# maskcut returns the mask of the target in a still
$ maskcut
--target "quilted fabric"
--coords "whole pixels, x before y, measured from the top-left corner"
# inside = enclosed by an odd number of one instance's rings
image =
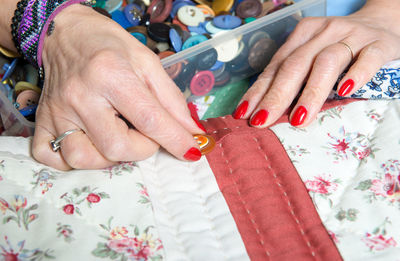
[[[400,153],[400,140],[399,136],[400,122],[400,101],[371,101],[358,102],[334,108],[318,114],[318,120],[306,128],[302,129],[293,128],[287,123],[277,125],[271,128],[280,139],[287,152],[309,192],[311,197],[322,220],[345,260],[398,260],[400,252]]]

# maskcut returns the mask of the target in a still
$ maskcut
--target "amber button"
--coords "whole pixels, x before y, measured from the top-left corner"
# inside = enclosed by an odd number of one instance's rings
[[[212,151],[215,146],[215,142],[214,138],[208,135],[200,134],[196,134],[198,135],[194,135],[194,138],[197,142],[200,148],[200,150],[202,154],[203,155],[207,154]]]

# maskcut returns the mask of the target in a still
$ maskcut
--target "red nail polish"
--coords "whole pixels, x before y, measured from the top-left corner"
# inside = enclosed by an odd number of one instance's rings
[[[205,133],[206,131],[205,127],[201,124],[199,120],[192,116],[192,118],[199,128],[202,129]]]
[[[244,116],[247,111],[248,107],[248,101],[243,101],[237,108],[233,115],[233,118],[236,119],[240,119]]]
[[[201,157],[202,155],[200,150],[194,147],[191,148],[185,153],[184,158],[189,161],[198,161]]]
[[[265,110],[259,110],[253,117],[250,122],[251,125],[256,126],[260,126],[264,124],[265,123],[269,113]]]
[[[354,86],[354,81],[352,79],[348,79],[348,81],[347,79],[339,89],[338,91],[338,95],[343,96],[345,96],[349,94],[352,90]]]
[[[302,125],[307,115],[307,111],[305,107],[303,106],[299,106],[295,112],[290,122],[292,126],[297,126]]]

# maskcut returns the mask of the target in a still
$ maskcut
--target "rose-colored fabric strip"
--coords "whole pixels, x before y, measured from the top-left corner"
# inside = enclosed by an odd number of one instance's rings
[[[268,129],[258,129],[249,127],[246,120],[235,120],[230,116],[221,118],[209,119],[204,124],[208,132],[218,141],[215,149],[207,157],[220,189],[226,200],[243,240],[250,258],[255,260],[342,260],[339,252],[324,227],[303,183],[280,142],[273,132]],[[354,100],[340,100],[326,103],[323,109],[345,104]],[[288,116],[284,115],[278,122],[288,122]]]

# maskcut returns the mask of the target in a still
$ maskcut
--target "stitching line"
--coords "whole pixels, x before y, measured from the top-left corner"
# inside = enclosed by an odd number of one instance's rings
[[[236,189],[236,191],[242,204],[245,209],[247,214],[248,214],[249,218],[252,223],[257,235],[258,235],[260,244],[264,248],[266,256],[267,256],[270,261],[270,253],[266,247],[258,226],[258,225],[255,221],[253,215],[247,207],[247,204],[242,197],[241,193],[240,193],[238,184],[237,183],[234,179],[232,179]],[[231,175],[233,174],[233,170],[230,166],[228,158],[225,156],[223,146],[222,148],[222,143],[219,143],[219,148],[220,146],[222,158],[226,159],[225,160],[225,163],[227,166]]]
[[[288,207],[290,211],[290,212],[298,226],[301,234],[306,244],[310,250],[311,254],[315,259],[317,257],[316,256],[315,252],[312,247],[310,242],[305,233],[304,230],[301,225],[299,220],[296,215],[293,208],[288,196],[288,195],[279,181],[279,180],[275,172],[269,163],[269,160],[265,152],[261,147],[261,143],[259,141],[256,137],[253,137],[253,140],[257,143],[258,147],[258,148],[262,153],[264,156],[265,162],[266,160],[267,167],[272,173],[275,180],[275,182],[282,192],[287,202]]]

